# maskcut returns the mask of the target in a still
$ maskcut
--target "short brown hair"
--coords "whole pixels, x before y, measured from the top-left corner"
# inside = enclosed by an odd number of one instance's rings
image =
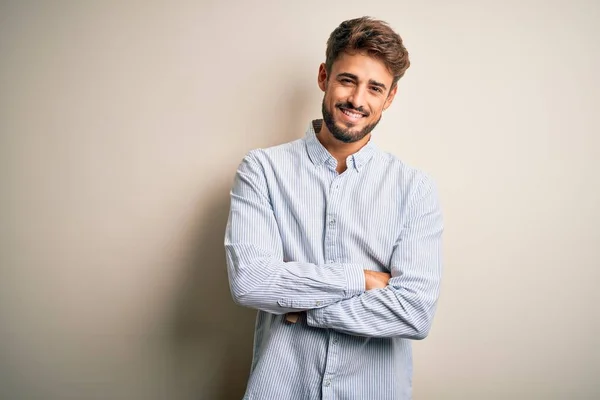
[[[386,22],[368,17],[363,17],[344,21],[332,32],[327,42],[325,69],[329,75],[333,64],[342,53],[358,53],[363,52],[382,61],[394,77],[392,87],[394,87],[410,65],[408,53],[401,38]]]

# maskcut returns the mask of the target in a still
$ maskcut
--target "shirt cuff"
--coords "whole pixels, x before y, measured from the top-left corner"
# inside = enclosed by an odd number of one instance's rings
[[[326,328],[325,323],[325,308],[317,308],[306,311],[306,321],[309,326],[317,328]]]
[[[358,264],[343,264],[344,270],[346,274],[346,280],[347,284],[346,289],[346,297],[349,298],[362,293],[365,291],[365,277],[364,270],[362,266]]]

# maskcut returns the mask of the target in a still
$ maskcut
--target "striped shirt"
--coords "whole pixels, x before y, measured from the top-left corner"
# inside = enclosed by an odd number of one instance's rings
[[[231,193],[231,207],[225,238],[225,246],[231,293],[236,303],[259,310],[257,315],[251,372],[244,400],[303,400],[322,399],[363,400],[412,399],[412,362],[411,339],[423,339],[430,329],[440,289],[442,218],[434,183],[427,175],[377,148],[371,141],[357,152],[347,158],[347,168],[341,175],[336,172],[337,162],[318,140],[311,123],[304,138],[278,146],[250,151],[239,165]],[[366,291],[364,270],[385,271],[392,275],[387,288]],[[302,312],[296,324],[286,321],[285,313]]]

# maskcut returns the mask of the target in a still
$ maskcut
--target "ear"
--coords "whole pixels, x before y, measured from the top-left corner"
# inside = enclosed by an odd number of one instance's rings
[[[384,104],[383,110],[385,111],[392,103],[395,96],[397,92],[397,85],[394,85],[394,86],[390,91],[386,100]]]
[[[322,63],[319,68],[318,77],[318,84],[320,89],[324,92],[326,91],[328,77],[326,68],[325,63]]]

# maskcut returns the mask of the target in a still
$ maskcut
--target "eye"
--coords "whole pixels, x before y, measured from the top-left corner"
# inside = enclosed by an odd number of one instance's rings
[[[340,81],[345,84],[351,84],[354,82],[351,79],[347,78],[341,78]]]
[[[382,88],[377,86],[373,86],[372,88],[371,86],[371,90],[372,90],[378,93],[382,93],[383,92]]]

